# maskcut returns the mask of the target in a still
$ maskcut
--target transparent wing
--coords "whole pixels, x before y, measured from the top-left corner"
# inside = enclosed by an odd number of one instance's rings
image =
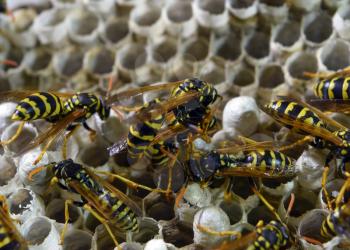
[[[9,233],[12,234],[14,239],[21,243],[21,248],[19,249],[28,249],[27,246],[27,244],[25,240],[21,235],[14,224],[13,223],[8,212],[3,209],[5,208],[1,207],[0,208],[0,219],[3,225],[9,229]]]
[[[333,134],[333,133],[325,128],[315,126],[304,122],[298,119],[294,119],[289,116],[285,114],[279,113],[274,110],[264,107],[260,107],[263,111],[269,115],[278,122],[285,125],[288,125],[305,132],[313,136],[322,138],[328,141],[333,143],[338,146],[342,146],[343,144],[341,139]]]
[[[221,146],[224,143],[225,147],[215,149],[215,151],[219,152],[220,153],[234,153],[250,151],[262,149],[263,150],[278,150],[278,148],[282,146],[276,142],[270,141],[256,142],[252,142],[248,144],[240,144],[233,142],[223,141],[225,142],[221,142]]]
[[[172,97],[165,101],[159,102],[161,103],[156,103],[146,108],[142,108],[142,110],[138,111],[132,116],[126,119],[127,122],[132,123],[145,121],[150,120],[157,117],[158,116],[166,113],[180,105],[184,104],[193,99],[197,97],[199,97],[200,93],[198,92],[188,92],[187,94],[179,96]]]
[[[229,168],[221,170],[216,174],[219,176],[234,176],[249,177],[270,178],[292,177],[296,176],[296,172],[291,169],[288,171],[276,173],[274,169],[266,170],[266,167],[258,167],[244,166],[244,164],[241,164],[241,166]]]
[[[337,112],[342,113],[349,113],[350,111],[350,100],[336,99],[313,99],[309,101],[311,102],[310,103],[317,108],[323,111]]]
[[[91,170],[87,169],[86,169],[89,174],[91,177],[93,179],[105,188],[110,192],[114,194],[115,196],[132,209],[133,212],[139,216],[143,215],[142,214],[142,211],[138,205],[126,195],[111,184],[97,175],[92,172]]]
[[[60,134],[64,133],[64,132],[68,125],[75,121],[77,119],[85,115],[85,111],[81,109],[73,112],[68,115],[59,121],[50,126],[48,129],[38,136],[31,141],[20,150],[16,155],[17,156],[18,156],[35,148],[40,145],[46,141],[48,141],[55,140]]]
[[[182,81],[177,81],[179,82],[174,82],[159,84],[151,85],[137,88],[124,91],[120,93],[110,96],[107,101],[107,105],[112,105],[119,102],[123,99],[134,96],[150,91],[157,91],[169,89],[174,88],[184,82]]]
[[[118,142],[107,148],[108,151],[110,156],[112,156],[118,154],[123,151],[127,149],[127,140],[126,138],[122,138],[122,139],[118,141]]]
[[[318,109],[315,107],[293,96],[278,96],[278,98],[282,98],[281,99],[294,101],[308,108],[319,116],[319,118],[323,120],[326,124],[334,127],[339,130],[347,130],[347,128],[341,124],[330,118],[323,112]]]

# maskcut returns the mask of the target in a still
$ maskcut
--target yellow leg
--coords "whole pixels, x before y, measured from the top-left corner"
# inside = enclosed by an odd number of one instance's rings
[[[62,155],[63,159],[67,159],[67,146],[68,140],[73,134],[79,126],[76,126],[73,130],[69,131],[69,133],[68,134],[64,136],[64,139],[62,149]]]
[[[139,107],[134,107],[118,106],[114,106],[116,109],[127,112],[136,112],[140,110],[141,109],[140,105]]]
[[[216,231],[208,227],[198,224],[196,227],[201,231],[206,233],[209,234],[217,236],[225,237],[226,236],[236,236],[234,237],[239,238],[241,237],[241,233],[236,231]]]
[[[342,199],[346,191],[350,186],[350,178],[348,173],[346,173],[347,179],[340,190],[338,194],[335,202],[335,206],[338,207],[339,207],[342,201]]]
[[[1,141],[0,144],[2,145],[6,145],[11,143],[17,139],[21,133],[23,129],[25,123],[23,120],[23,123],[22,121],[17,129],[16,133],[9,139],[5,141]]]
[[[265,198],[255,187],[252,187],[253,192],[256,194],[265,205],[276,217],[279,221],[282,221],[280,217],[276,211],[276,210]]]
[[[179,151],[178,149],[175,155],[162,148],[160,148],[160,151],[168,156],[171,160],[169,163],[168,169],[169,173],[168,184],[167,188],[166,193],[167,196],[171,194],[172,192],[172,184],[173,168],[175,164],[178,157]]]
[[[110,176],[114,178],[116,178],[121,181],[127,184],[130,188],[135,189],[139,188],[152,192],[166,193],[166,191],[161,189],[154,189],[147,186],[142,185],[132,181],[120,175],[109,173],[111,172],[101,171],[94,171],[95,173],[105,175]]]
[[[39,155],[35,160],[33,163],[33,165],[35,165],[39,162],[40,162],[43,156],[46,152],[49,147],[50,147],[55,140],[55,137],[51,138],[42,150]]]
[[[309,136],[305,136],[305,137],[289,145],[280,147],[278,150],[281,151],[285,151],[307,143],[311,142],[313,139],[313,137]]]
[[[66,233],[69,220],[69,205],[72,205],[73,201],[71,200],[66,200],[65,203],[65,212],[64,210],[65,216],[65,223],[60,235],[60,240],[59,244],[62,245],[63,243],[65,233]]]
[[[348,67],[347,67],[334,73],[321,72],[319,73],[308,72],[304,72],[304,76],[306,76],[312,78],[317,78],[328,79],[343,76],[348,76],[346,75],[350,74],[350,66]]]
[[[175,202],[176,207],[180,208],[178,207],[180,207],[180,202],[184,196],[185,193],[187,189],[187,186],[183,186],[178,193],[176,197]]]
[[[226,181],[227,182],[224,194],[224,200],[228,202],[233,200],[232,191],[231,191],[233,183],[231,182],[233,182],[233,178],[226,178],[225,182]]]
[[[110,235],[113,241],[118,249],[118,250],[122,250],[111,229],[109,225],[108,226],[108,221],[104,218],[97,212],[91,208],[88,204],[85,204],[83,207],[84,209],[88,211],[98,220],[103,224],[107,231]]]
[[[321,184],[323,193],[325,196],[327,204],[328,209],[331,211],[332,211],[332,207],[329,195],[327,189],[326,191],[326,187],[327,177],[330,169],[329,166],[325,166],[324,169],[322,176],[322,179]]]

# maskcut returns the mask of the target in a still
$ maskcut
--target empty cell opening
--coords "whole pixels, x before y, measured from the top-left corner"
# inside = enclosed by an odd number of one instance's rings
[[[298,196],[298,194],[295,194],[295,200],[294,205],[290,213],[290,216],[295,217],[299,217],[304,214],[308,211],[314,208],[315,208],[315,200],[314,198],[309,196],[305,197]],[[291,196],[288,197],[288,198],[283,201],[284,208],[287,210],[290,203]]]
[[[242,68],[244,69],[239,70],[234,77],[233,82],[233,84],[242,87],[247,86],[253,84],[255,80],[255,76],[253,71],[246,68]]]
[[[24,126],[24,127],[19,137],[14,141],[6,147],[11,151],[16,153],[21,151],[23,149],[23,145],[25,145],[33,139],[35,138],[36,134],[35,129],[32,127],[28,126]],[[19,124],[15,123],[6,128],[5,132],[6,134],[3,133],[4,138],[1,139],[6,140],[7,140],[15,134],[18,128]]]
[[[229,4],[230,4],[232,8],[240,9],[247,8],[253,5],[253,3],[257,0],[229,0]]]
[[[74,75],[76,73],[82,68],[83,58],[83,54],[78,51],[69,49],[71,50],[65,50],[56,55],[56,64],[55,68],[57,72],[61,75],[69,77]]]
[[[321,55],[321,59],[323,63],[327,68],[329,70],[334,70],[334,71],[342,69],[350,65],[350,53],[348,45],[344,42],[340,40],[334,40],[324,46]]]
[[[266,88],[270,88],[271,89],[276,87],[284,82],[284,74],[282,69],[281,66],[277,65],[272,65],[263,69],[263,70],[260,75],[259,79],[259,83],[260,87]]]
[[[264,221],[265,224],[270,222],[272,220],[276,220],[276,219],[273,213],[264,205],[260,205],[260,206],[254,208],[248,213],[247,218],[248,223],[253,224],[251,225],[256,225],[260,220]]]
[[[333,30],[331,17],[325,13],[310,13],[305,19],[303,30],[305,36],[307,40],[308,40],[315,43],[321,43],[327,39],[331,36]]]
[[[32,245],[38,245],[44,242],[44,241],[49,234],[51,230],[51,224],[47,219],[43,218],[37,217],[33,223],[25,230],[23,235],[26,240]]]
[[[155,61],[159,62],[160,63],[164,63],[168,61],[173,57],[174,57],[177,51],[177,45],[175,41],[169,40],[164,40],[164,41],[154,46],[152,51],[152,55]]]
[[[55,199],[50,202],[46,208],[46,216],[58,222],[59,223],[64,223],[65,221],[64,208],[65,210],[65,201],[61,199]],[[69,213],[69,223],[73,223],[79,219],[80,214],[78,210],[78,208],[73,205],[69,205],[68,209]]]
[[[1,171],[0,180],[0,186],[2,186],[7,185],[10,180],[16,175],[17,171],[17,169],[15,165],[10,159],[4,158],[2,157],[1,161],[0,162],[0,173]]]
[[[91,249],[91,244],[92,236],[88,233],[84,231],[74,229],[76,230],[71,231],[65,235],[63,243],[63,250],[80,250]]]
[[[225,81],[225,69],[221,67],[216,65],[216,66],[209,69],[207,69],[203,68],[201,73],[200,74],[200,78],[205,81],[208,82],[209,82],[215,85],[216,84],[221,83]]]
[[[182,53],[187,60],[194,61],[200,61],[204,60],[207,56],[208,55],[209,45],[207,40],[203,39],[196,39],[194,40],[190,40],[186,43],[184,44],[183,53]]]
[[[51,60],[51,56],[52,57],[50,52],[46,50],[42,50],[38,49],[38,50],[29,51],[24,60],[27,65],[31,70],[36,71],[44,69],[48,66]]]
[[[286,47],[291,46],[296,42],[297,42],[300,37],[300,32],[301,34],[300,28],[300,24],[296,22],[292,21],[287,21],[282,24],[276,28],[276,34],[274,38],[274,41]]]
[[[233,61],[237,59],[238,59],[242,52],[241,51],[241,41],[240,37],[236,34],[232,33],[230,33],[226,36],[222,37],[215,40],[214,45],[214,54],[227,60],[229,60]]]
[[[220,203],[220,207],[228,216],[230,220],[230,224],[232,225],[237,223],[242,219],[243,213],[241,206],[238,203],[230,201],[224,201]]]
[[[204,10],[213,14],[220,14],[224,12],[225,8],[225,0],[200,0],[199,2],[198,0],[199,7]]]
[[[141,45],[132,45],[120,52],[120,62],[123,67],[127,69],[132,70],[140,67],[146,63],[147,55],[145,48]]]
[[[325,239],[321,236],[320,231],[321,226],[322,228],[322,224],[327,215],[325,211],[316,210],[318,211],[313,211],[311,215],[303,219],[300,223],[299,227],[299,231],[301,236],[305,236],[319,241],[321,242],[325,242]]]
[[[154,238],[154,236],[158,234],[159,230],[157,222],[148,218],[149,219],[143,219],[141,220],[139,225],[140,229],[138,233],[136,233],[133,235],[133,239],[135,242],[144,243]]]
[[[106,37],[110,42],[115,43],[119,42],[121,40],[126,37],[129,32],[128,22],[125,20],[116,20],[106,24],[105,33]]]
[[[40,16],[39,17],[41,23],[45,26],[54,26],[60,23],[65,19],[66,15],[67,12],[64,10],[58,10],[60,9],[53,11],[49,11],[44,13]]]
[[[96,144],[90,145],[86,148],[83,149],[81,153],[81,159],[84,164],[95,167],[104,165],[108,160],[109,159],[109,155],[107,150],[106,149],[107,145],[99,143],[94,143]]]
[[[143,26],[150,26],[156,22],[160,17],[161,13],[161,10],[158,8],[154,7],[152,8],[145,8],[141,10],[136,10],[136,12],[134,16],[134,20],[138,25]]]
[[[188,20],[192,17],[192,7],[190,3],[188,2],[176,2],[174,3],[168,7],[167,12],[168,19],[174,22],[179,23],[184,22]]]
[[[94,54],[94,58],[91,61],[91,70],[93,73],[100,74],[104,74],[109,73],[113,70],[114,60],[115,62],[115,57],[113,52],[107,49],[103,48],[101,48]]]
[[[294,78],[308,80],[309,78],[304,76],[304,72],[317,72],[318,68],[318,64],[317,59],[314,54],[305,52],[307,53],[302,53],[295,56],[291,61],[288,67],[289,74]]]
[[[98,18],[94,15],[90,13],[86,12],[80,12],[82,13],[80,17],[79,16],[77,17],[72,18],[72,20],[70,24],[72,32],[77,34],[80,35],[86,35],[90,34],[97,28],[98,24]]]
[[[268,56],[270,51],[270,46],[269,42],[270,38],[267,34],[261,32],[257,32],[248,38],[248,39],[245,45],[245,49],[248,54],[249,55],[254,58],[260,59]]]
[[[16,214],[20,214],[24,212],[30,205],[33,199],[33,198],[29,190],[25,189],[18,189],[16,193],[11,196],[9,200],[10,206],[9,205],[10,211],[11,213]]]
[[[161,220],[170,220],[174,218],[175,216],[173,203],[171,206],[169,203],[163,202],[158,202],[147,209],[147,215],[152,218],[158,221]]]

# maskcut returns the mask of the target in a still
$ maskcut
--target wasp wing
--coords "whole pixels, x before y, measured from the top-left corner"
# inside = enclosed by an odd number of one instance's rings
[[[244,163],[239,166],[230,168],[223,169],[219,171],[216,175],[221,176],[232,176],[246,177],[267,178],[274,178],[289,177],[293,177],[296,175],[296,171],[294,168],[290,168],[279,171],[277,171],[271,166],[248,166],[244,166]]]
[[[110,192],[112,193],[119,199],[129,207],[130,207],[135,214],[139,216],[142,216],[142,211],[138,205],[126,195],[115,187],[113,185],[102,178],[95,174],[94,174],[92,170],[86,169],[86,170],[89,174],[93,180],[94,180]]]
[[[52,141],[56,139],[57,137],[63,133],[69,124],[70,124],[81,117],[85,115],[86,111],[81,109],[77,110],[76,110],[52,125],[45,131],[41,134],[35,138],[21,149],[15,156],[18,156],[27,152],[35,148],[40,145],[46,141]]]
[[[177,82],[173,82],[160,84],[156,84],[137,88],[124,91],[120,93],[115,94],[109,97],[107,101],[107,105],[112,105],[119,102],[123,99],[134,96],[150,91],[157,91],[169,89],[173,88],[183,83],[183,81],[179,81]]]
[[[310,100],[310,102],[312,105],[323,111],[337,112],[342,113],[346,113],[346,114],[350,113],[350,100],[348,99],[342,100],[344,99],[314,99]]]
[[[130,123],[141,122],[153,119],[160,115],[165,114],[171,110],[179,106],[180,105],[184,104],[195,98],[200,96],[199,92],[190,91],[184,95],[177,96],[171,97],[167,100],[159,103],[155,103],[146,108],[142,108],[138,111],[132,116],[127,118],[126,121]]]
[[[278,150],[278,148],[282,146],[276,142],[270,141],[256,142],[252,142],[248,144],[240,144],[232,142],[225,141],[220,143],[222,145],[224,143],[225,147],[215,149],[216,152],[221,153],[232,153],[230,154],[236,153],[250,151],[262,149],[260,150]]]
[[[9,213],[2,207],[0,207],[0,219],[3,225],[5,225],[5,228],[9,229],[9,234],[13,235],[13,239],[14,237],[19,243],[20,241],[21,247],[20,249],[25,250],[23,249],[28,249],[27,244],[25,240],[19,232],[16,227],[13,223],[12,219],[10,217]]]
[[[296,97],[292,96],[278,96],[278,98],[280,98],[284,100],[289,100],[294,101],[302,105],[303,106],[308,108],[313,112],[318,115],[320,119],[324,121],[326,124],[334,127],[339,130],[345,130],[349,129],[347,128],[341,124],[330,118],[323,112],[315,107],[301,100]]]
[[[280,123],[286,125],[288,125],[294,128],[305,132],[313,136],[322,138],[328,141],[333,143],[338,146],[343,146],[342,140],[338,137],[333,134],[332,132],[325,128],[316,126],[305,122],[299,119],[294,119],[287,115],[282,113],[276,112],[275,110],[267,108],[268,107],[260,107],[263,111],[269,115],[275,120]]]

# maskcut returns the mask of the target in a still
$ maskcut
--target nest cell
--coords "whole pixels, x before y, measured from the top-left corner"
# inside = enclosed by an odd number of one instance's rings
[[[10,159],[6,157],[2,156],[0,156],[0,172],[2,173],[0,176],[0,187],[3,186],[7,185],[11,179],[13,179],[17,172],[17,169],[13,161]]]
[[[53,62],[53,67],[56,73],[61,76],[70,77],[74,75],[82,68],[83,62],[83,56],[82,52],[78,49],[73,47],[68,47],[58,52],[54,55]]]
[[[147,60],[147,54],[146,50],[144,46],[140,44],[128,44],[130,45],[126,46],[119,51],[117,57],[117,62],[118,60],[120,66],[125,69],[128,70],[134,70],[141,67],[141,66],[146,65],[145,64]]]
[[[241,44],[241,40],[240,35],[231,32],[226,35],[218,38],[214,40],[213,49],[213,54],[226,60],[231,61],[235,61],[240,58],[240,57],[242,53]]]
[[[186,41],[183,45],[181,53],[183,57],[187,60],[195,62],[202,61],[207,57],[209,50],[209,45],[208,41],[204,38],[198,38],[190,39]]]
[[[105,40],[110,43],[113,44],[117,44],[125,38],[129,34],[129,30],[128,21],[125,19],[112,19],[109,21],[104,25],[102,33]]]
[[[22,62],[22,65],[32,71],[36,72],[44,69],[47,68],[51,61],[52,56],[50,51],[47,49],[41,48],[37,48],[26,53]]]
[[[265,88],[272,89],[283,83],[284,83],[284,73],[282,67],[278,65],[271,65],[264,67],[260,73],[259,80],[259,86]]]
[[[156,43],[152,46],[151,54],[152,58],[156,63],[160,63],[160,64],[168,62],[168,61],[176,55],[177,51],[177,44],[175,40],[166,38]]]
[[[330,16],[324,12],[313,12],[304,17],[303,24],[302,28],[306,43],[307,43],[312,46],[315,45],[315,46],[320,45],[327,40],[332,36],[333,32],[332,20]]]
[[[320,58],[322,63],[326,68],[328,70],[332,71],[336,71],[347,67],[350,63],[350,52],[348,43],[342,40],[338,39],[336,40],[332,40],[327,43],[321,48],[320,53]]]
[[[304,72],[317,72],[318,68],[318,62],[316,56],[311,52],[300,52],[294,54],[287,60],[286,64],[287,70],[291,77],[298,79],[305,80],[310,79],[305,76],[304,77]]]
[[[175,1],[167,7],[166,12],[168,18],[171,22],[178,23],[182,23],[187,21],[191,19],[193,15],[192,7],[191,6],[190,2],[182,1]]]

